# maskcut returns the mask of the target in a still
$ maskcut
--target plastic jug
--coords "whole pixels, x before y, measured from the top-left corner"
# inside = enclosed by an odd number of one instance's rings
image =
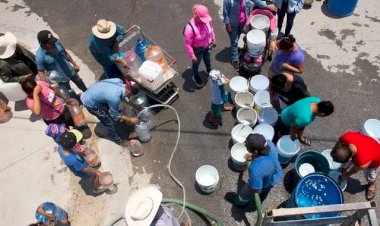
[[[92,167],[96,168],[100,166],[101,162],[99,156],[94,150],[90,148],[86,148],[84,151],[84,157],[89,166]]]
[[[144,53],[147,49],[150,44],[147,40],[144,40],[138,39],[135,47],[135,51],[140,58],[143,63],[146,60],[144,54]]]
[[[138,138],[141,142],[145,143],[151,140],[152,137],[151,136],[150,128],[151,126],[149,122],[144,122],[140,121],[140,122],[136,124],[134,128],[135,130],[135,132]]]
[[[146,60],[141,66],[139,69],[139,74],[142,78],[143,83],[145,81],[147,81],[149,83],[153,83],[158,77],[162,76],[163,72],[163,71],[159,64],[149,60]]]
[[[144,154],[144,150],[140,142],[136,139],[131,139],[128,144],[128,147],[131,153],[134,157],[138,157]]]
[[[168,69],[168,64],[163,53],[161,47],[152,45],[148,47],[144,54],[145,58],[148,60],[155,62],[160,65],[164,72]]]
[[[126,52],[125,53],[125,59],[128,64],[129,68],[129,70],[128,71],[131,76],[136,79],[139,77],[138,71],[140,67],[142,64],[142,62],[140,58],[136,53],[134,49],[131,50]]]
[[[77,100],[72,98],[72,100],[71,98],[72,103],[67,105],[69,109],[74,122],[75,126],[82,126],[87,125],[87,122],[84,114],[81,107],[80,107],[78,102]]]

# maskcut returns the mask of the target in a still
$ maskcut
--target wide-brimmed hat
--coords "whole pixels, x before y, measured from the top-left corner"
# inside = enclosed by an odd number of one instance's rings
[[[10,32],[6,32],[3,36],[0,36],[0,59],[5,59],[10,57],[14,54],[16,50],[17,40],[15,36]]]
[[[135,192],[128,198],[124,214],[124,218],[128,226],[149,226],[152,222],[160,206],[162,199],[162,194],[156,185],[150,185],[140,189]]]
[[[261,155],[268,155],[270,152],[271,151],[264,136],[260,134],[250,134],[246,139],[245,144],[248,150],[249,151],[253,150],[257,150]]]
[[[196,4],[193,9],[194,11],[194,15],[198,17],[203,23],[209,23],[212,19],[210,15],[209,16],[208,8],[205,6],[200,4]]]
[[[92,27],[92,31],[95,36],[101,39],[108,39],[112,37],[116,32],[116,25],[114,22],[105,20],[106,19],[102,19],[98,20],[96,25]]]

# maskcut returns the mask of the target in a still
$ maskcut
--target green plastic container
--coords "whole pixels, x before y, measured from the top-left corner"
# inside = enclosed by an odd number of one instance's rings
[[[314,151],[306,151],[302,153],[296,158],[295,165],[295,169],[299,177],[302,178],[302,176],[299,171],[300,166],[305,163],[309,163],[310,164],[314,167],[315,171],[315,172],[319,172],[327,174],[329,173],[330,169],[328,160],[323,155],[318,152]]]

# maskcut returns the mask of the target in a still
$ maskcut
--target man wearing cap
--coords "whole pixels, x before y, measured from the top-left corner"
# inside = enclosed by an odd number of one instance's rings
[[[101,173],[101,171],[91,168],[85,160],[83,156],[76,153],[74,149],[77,145],[83,138],[83,134],[77,130],[73,129],[63,133],[57,140],[57,142],[59,145],[57,151],[59,155],[65,164],[75,175],[80,177],[84,179],[89,179],[93,177],[98,178]],[[93,192],[95,193],[99,192],[96,180],[94,181]]]
[[[278,153],[276,148],[273,142],[265,140],[264,136],[260,134],[251,134],[246,138],[245,144],[250,156],[247,156],[247,161],[252,161],[248,169],[249,171],[249,176],[248,183],[246,183],[239,194],[232,192],[226,193],[225,198],[228,201],[239,207],[246,207],[249,203],[250,200],[254,197],[254,193],[260,193],[261,202],[262,200],[263,202],[269,193],[269,192],[280,180],[282,176],[282,169],[280,164],[278,160]]]
[[[66,50],[61,42],[56,38],[53,35],[49,30],[43,30],[38,33],[37,38],[40,45],[37,51],[36,56],[37,67],[39,76],[41,80],[48,81],[50,85],[55,88],[58,88],[66,95],[79,100],[79,98],[71,87],[69,81],[73,81],[79,89],[83,92],[87,89],[83,81],[76,72],[79,72],[79,67],[72,58],[70,54]]]
[[[206,66],[207,75],[211,70],[211,61],[210,59],[211,49],[216,46],[216,42],[215,35],[212,23],[212,19],[210,15],[206,6],[200,4],[196,4],[193,8],[194,17],[188,22],[184,29],[184,38],[185,48],[189,57],[192,61],[192,70],[193,76],[192,78],[198,88],[200,88],[204,85],[198,73],[200,62],[203,60]]]
[[[239,69],[238,39],[240,35],[248,17],[253,5],[250,0],[223,0],[223,14],[225,26],[230,38],[231,48],[230,46],[231,56],[231,60],[232,64],[236,70]]]
[[[92,32],[88,39],[88,45],[91,53],[97,62],[102,65],[104,72],[106,78],[123,78],[123,76],[115,63],[120,63],[124,67],[128,67],[127,62],[123,58],[119,56],[118,51],[118,45],[124,38],[126,34],[125,28],[113,22],[102,19],[97,21],[96,25],[92,27]]]
[[[43,202],[37,209],[35,213],[35,216],[38,222],[36,223],[31,224],[28,226],[44,226],[51,225],[52,221],[53,222],[55,223],[52,225],[57,225],[55,224],[60,223],[60,225],[70,225],[70,221],[68,219],[68,213],[62,208],[58,206],[51,202]]]
[[[128,198],[125,210],[124,218],[128,226],[180,226],[178,221],[173,214],[172,210],[169,208],[161,205],[162,197],[163,196],[161,192],[157,187],[158,186],[151,185],[141,188],[135,192]],[[187,219],[180,225],[189,226]]]
[[[84,105],[90,113],[94,115],[99,119],[101,123],[107,127],[112,140],[116,143],[126,147],[128,141],[123,141],[116,129],[115,125],[115,121],[126,122],[134,124],[138,122],[138,119],[134,117],[129,117],[121,113],[119,106],[121,101],[126,101],[131,94],[131,90],[130,83],[124,84],[122,80],[118,78],[112,78],[99,81],[89,87],[88,90],[81,95],[81,99]]]
[[[17,43],[16,37],[10,32],[6,32],[5,34],[0,34],[0,77],[3,82],[20,82],[26,78],[34,78],[37,73],[37,69],[34,55],[28,50],[21,45]]]

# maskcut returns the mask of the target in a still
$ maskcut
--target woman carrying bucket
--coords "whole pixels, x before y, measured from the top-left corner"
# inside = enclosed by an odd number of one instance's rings
[[[222,119],[221,115],[223,110],[225,111],[229,111],[233,110],[233,105],[229,104],[227,95],[225,89],[225,84],[227,84],[231,81],[227,78],[218,70],[213,69],[209,74],[210,81],[211,95],[211,108],[210,123],[217,126],[222,124]]]

